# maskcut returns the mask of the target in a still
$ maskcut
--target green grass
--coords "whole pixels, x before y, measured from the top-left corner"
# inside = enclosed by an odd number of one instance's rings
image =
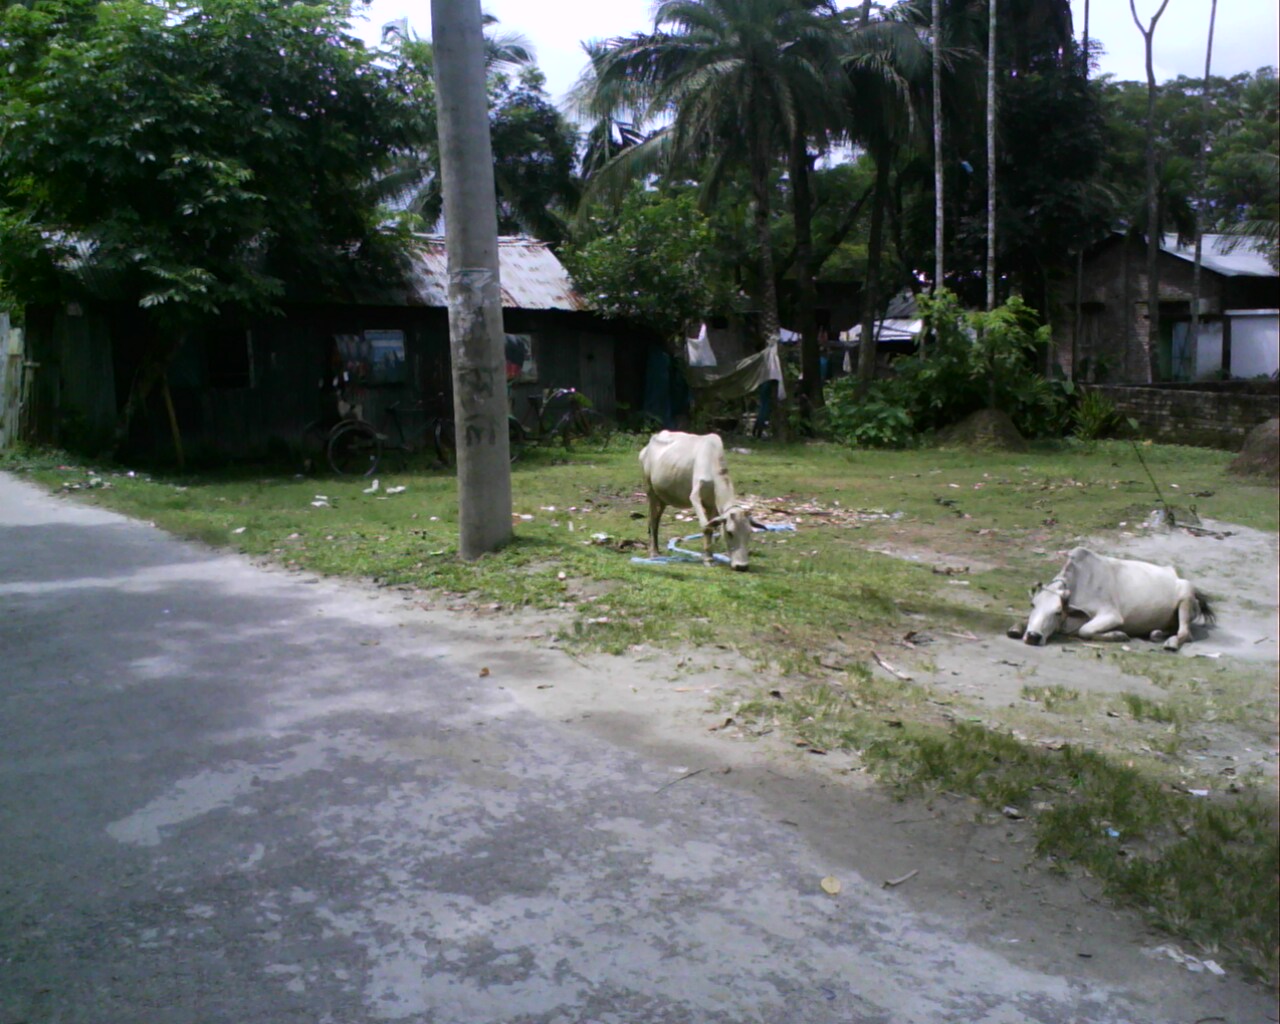
[[[1274,807],[1253,793],[1216,803],[1173,788],[1135,768],[1072,743],[1053,749],[1032,745],[996,728],[916,714],[925,700],[921,693],[877,686],[866,672],[852,673],[843,685],[817,683],[740,702],[735,713],[746,727],[761,733],[778,724],[810,747],[856,753],[878,778],[906,791],[937,790],[973,796],[994,812],[1014,808],[1034,825],[1038,853],[1051,867],[1075,866],[1099,878],[1110,897],[1139,909],[1154,925],[1194,943],[1206,955],[1220,957],[1253,978],[1274,982],[1277,976],[1277,946],[1280,903],[1276,881],[1280,863]]]
[[[1029,454],[924,450],[905,452],[855,451],[828,444],[732,444],[727,456],[739,494],[755,496],[761,510],[791,510],[798,532],[757,535],[746,575],[695,564],[638,565],[646,530],[637,456],[644,439],[618,434],[605,450],[535,448],[513,467],[514,541],[470,564],[457,558],[457,493],[453,474],[425,469],[380,475],[378,492],[364,494],[371,481],[298,476],[288,469],[253,468],[183,477],[82,464],[58,452],[0,453],[0,466],[81,498],[152,522],[174,533],[306,570],[414,588],[450,604],[563,609],[562,639],[569,647],[623,653],[633,647],[726,644],[786,680],[781,696],[747,694],[734,715],[761,728],[782,728],[815,748],[851,750],[888,783],[969,793],[996,809],[1016,804],[1034,821],[1043,857],[1097,874],[1114,896],[1140,908],[1152,921],[1261,977],[1277,977],[1276,830],[1273,808],[1245,792],[1209,802],[1170,788],[1193,764],[1177,760],[1205,723],[1229,723],[1264,742],[1274,711],[1244,668],[1105,651],[1125,672],[1152,680],[1164,697],[1086,697],[1066,686],[1024,686],[1024,702],[1064,718],[1090,716],[1098,746],[1112,723],[1139,722],[1147,752],[1086,749],[1076,741],[1043,748],[999,723],[1024,713],[935,700],[924,687],[871,675],[871,653],[920,625],[1000,636],[1032,583],[1054,571],[1053,551],[1143,520],[1157,504],[1147,475],[1127,442],[1045,446]],[[1208,517],[1274,532],[1280,525],[1274,487],[1239,482],[1225,472],[1230,453],[1151,445],[1142,454],[1169,501]],[[934,571],[928,552],[945,552],[970,568],[956,576]],[[697,531],[666,513],[662,538]],[[876,553],[887,546],[925,553],[915,562]]]

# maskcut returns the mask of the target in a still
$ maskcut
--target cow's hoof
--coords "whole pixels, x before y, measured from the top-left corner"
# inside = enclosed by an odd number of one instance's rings
[[[1176,636],[1168,639],[1163,645],[1163,650],[1176,653],[1180,648],[1181,644]]]
[[[1018,640],[1023,639],[1024,632],[1022,628],[1018,626],[1012,626],[1007,629],[1006,634],[1008,638]]]
[[[1168,640],[1170,635],[1161,630],[1154,630],[1149,636],[1149,640],[1154,643],[1157,643]]]

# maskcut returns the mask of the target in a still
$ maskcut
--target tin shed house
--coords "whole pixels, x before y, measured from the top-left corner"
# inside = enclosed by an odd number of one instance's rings
[[[419,236],[402,282],[339,302],[285,302],[276,317],[210,319],[191,333],[167,370],[167,389],[187,453],[221,457],[253,457],[294,447],[307,426],[322,417],[333,402],[326,392],[337,373],[345,376],[365,418],[379,425],[389,404],[449,415],[452,407],[445,245],[441,237]],[[580,389],[601,412],[613,416],[623,403],[639,409],[643,402],[644,368],[652,339],[641,331],[588,311],[558,259],[546,244],[529,238],[500,238],[499,261],[512,411],[519,415],[527,409],[527,397],[554,386]],[[28,307],[26,348],[33,370],[32,439],[98,448],[109,438],[154,325],[138,310],[119,303]],[[162,393],[135,419],[128,443],[133,452],[166,451],[171,440]]]
[[[1178,244],[1176,236],[1166,235],[1159,254],[1160,331],[1156,381],[1188,381],[1259,378],[1274,375],[1280,362],[1276,331],[1280,315],[1280,275],[1263,254],[1252,249],[1250,239],[1232,239],[1222,235],[1204,235],[1202,247],[1198,336],[1191,335],[1194,264],[1194,248]],[[1085,255],[1080,279],[1058,295],[1061,314],[1055,318],[1055,350],[1064,367],[1078,381],[1124,384],[1152,383],[1151,363],[1146,348],[1148,325],[1145,241],[1116,233]]]

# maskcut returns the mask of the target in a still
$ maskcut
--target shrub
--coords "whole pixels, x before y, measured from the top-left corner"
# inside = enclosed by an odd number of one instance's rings
[[[1036,324],[1036,313],[1016,296],[991,312],[964,312],[953,293],[944,291],[933,297],[921,296],[917,299],[922,317],[933,338],[926,354],[897,361],[893,378],[873,382],[862,399],[857,399],[857,383],[846,377],[832,386],[827,400],[834,435],[846,443],[885,447],[904,446],[918,434],[940,429],[986,407],[1005,410],[1024,437],[1045,437],[1060,433],[1067,404],[1062,388],[1035,371],[1034,356],[1049,340],[1049,327]]]
[[[1073,414],[1075,436],[1082,441],[1098,440],[1108,436],[1116,430],[1120,423],[1120,418],[1113,403],[1103,395],[1095,391],[1086,391],[1082,396]]]

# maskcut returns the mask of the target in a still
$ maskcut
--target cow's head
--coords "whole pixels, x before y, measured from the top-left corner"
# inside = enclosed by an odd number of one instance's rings
[[[726,547],[729,555],[731,567],[736,571],[746,571],[748,567],[748,544],[751,531],[750,517],[745,510],[737,507],[732,507],[709,521],[708,526],[713,528],[718,526],[722,528]]]
[[[1031,593],[1032,608],[1023,638],[1024,642],[1031,645],[1043,645],[1059,630],[1067,615],[1070,594],[1063,579],[1058,578],[1048,584],[1034,588]]]

